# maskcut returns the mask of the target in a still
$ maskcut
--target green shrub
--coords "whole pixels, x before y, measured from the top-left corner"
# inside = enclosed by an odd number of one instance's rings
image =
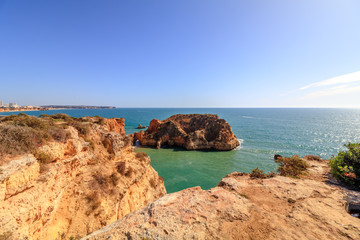
[[[279,164],[278,171],[279,172],[281,176],[296,177],[297,177],[304,171],[309,167],[309,165],[305,160],[301,159],[298,155],[295,155],[291,157],[281,157],[274,161]]]
[[[349,143],[344,146],[349,150],[345,151],[340,151],[337,156],[331,157],[330,162],[331,172],[334,177],[340,181],[345,183],[356,187],[360,187],[360,143]]]

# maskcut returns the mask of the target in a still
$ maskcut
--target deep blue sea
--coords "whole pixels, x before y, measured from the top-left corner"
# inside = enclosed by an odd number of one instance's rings
[[[217,185],[221,178],[234,171],[249,172],[256,167],[268,171],[275,171],[277,166],[273,160],[274,153],[287,156],[296,155],[303,156],[307,154],[319,155],[323,158],[328,158],[339,151],[344,149],[343,145],[348,142],[360,142],[360,109],[326,109],[252,108],[215,108],[202,109],[190,108],[186,109],[178,108],[173,109],[161,108],[118,108],[116,109],[56,110],[47,111],[25,112],[30,115],[65,113],[73,117],[92,116],[96,115],[108,118],[113,117],[122,117],[126,119],[126,133],[132,133],[138,131],[136,127],[139,123],[148,126],[150,121],[155,118],[162,120],[174,114],[183,113],[206,113],[217,114],[229,122],[235,134],[242,143],[240,148],[227,152],[216,152],[184,151],[180,149],[162,149],[136,148],[136,151],[144,151],[150,155],[152,165],[165,180],[165,185],[168,193],[195,186],[200,186],[204,189],[208,189]],[[5,116],[13,113],[0,113]]]

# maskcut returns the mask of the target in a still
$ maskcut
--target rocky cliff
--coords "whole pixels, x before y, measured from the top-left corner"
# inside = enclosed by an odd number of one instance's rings
[[[178,114],[161,121],[156,119],[152,120],[147,130],[134,134],[134,141],[139,141],[142,146],[148,146],[160,148],[162,146],[177,146],[182,147],[188,150],[231,150],[239,146],[239,142],[233,133],[231,127],[224,119],[220,119],[217,115],[209,114]]]
[[[100,230],[84,238],[84,240],[119,239],[255,239],[360,239],[360,219],[351,216],[345,209],[347,197],[351,196],[355,199],[360,199],[359,192],[344,189],[331,183],[328,173],[329,169],[326,161],[309,161],[311,167],[300,179],[277,176],[265,179],[254,179],[247,174],[235,172],[222,179],[218,186],[209,190],[203,190],[199,187],[190,188],[164,196],[142,209],[130,214]]]
[[[46,132],[65,130],[64,140],[60,141],[51,140],[36,146],[36,152],[11,157],[1,156],[7,161],[0,161],[0,235],[1,239],[68,239],[72,237],[79,238],[99,229],[152,202],[166,193],[163,180],[150,165],[150,159],[143,154],[133,152],[130,139],[125,136],[124,125],[124,119],[109,119],[85,118],[74,120],[62,117],[63,119],[48,120],[53,124]],[[46,127],[47,120],[25,117],[19,122],[16,117],[0,124],[6,130],[14,128],[23,128],[42,129]]]

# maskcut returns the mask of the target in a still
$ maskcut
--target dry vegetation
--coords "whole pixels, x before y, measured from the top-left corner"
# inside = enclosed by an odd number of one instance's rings
[[[93,180],[94,181],[91,181],[89,186],[89,190],[91,190],[85,197],[89,205],[89,209],[86,213],[88,216],[101,206],[101,204],[103,197],[110,196],[119,196],[119,190],[120,190],[117,186],[120,180],[120,176],[118,172],[113,172],[110,174],[105,174],[100,170],[97,171],[92,174]]]
[[[12,232],[8,231],[6,232],[5,232],[1,234],[0,235],[0,240],[12,240],[13,239],[12,236]]]
[[[125,174],[126,177],[131,177],[134,172],[134,169],[131,167],[129,167]]]
[[[291,157],[281,157],[274,161],[279,164],[278,171],[279,172],[281,176],[295,177],[299,177],[308,167],[310,167],[308,163],[304,160],[298,157],[300,156],[296,155],[295,155]]]
[[[121,174],[121,175],[125,175],[126,171],[126,163],[124,162],[118,162],[116,166],[117,172]]]
[[[89,195],[86,196],[86,200],[88,201],[90,208],[89,206],[89,211],[87,213],[88,215],[93,211],[97,209],[101,204],[101,198],[100,194],[96,191],[92,191]]]
[[[304,158],[304,159],[312,161],[321,161],[322,160],[320,156],[312,155],[306,155]]]
[[[257,178],[264,179],[273,177],[277,174],[273,172],[272,172],[265,174],[264,171],[259,169],[260,168],[255,168],[255,170],[254,168],[250,174],[250,177],[253,178]]]
[[[146,161],[146,159],[148,156],[146,153],[142,152],[137,152],[135,156],[137,158],[141,161]]]
[[[21,113],[18,115],[12,115],[0,118],[0,155],[4,160],[6,156],[14,156],[28,153],[32,153],[36,155],[36,149],[49,141],[65,142],[67,140],[68,136],[63,125],[56,125],[53,120],[49,120],[26,115],[26,114]],[[47,161],[45,156],[39,156],[42,161]]]
[[[7,154],[10,155],[17,155],[32,151],[36,145],[36,141],[34,141],[36,133],[33,129],[27,127],[17,126],[6,124],[0,124],[0,156]]]
[[[282,176],[292,177],[297,178],[309,167],[309,164],[305,161],[308,160],[313,160],[320,161],[321,159],[320,157],[312,155],[307,155],[302,159],[298,157],[300,156],[295,155],[291,157],[281,157],[279,154],[274,161],[279,164],[277,171]],[[277,175],[276,173],[272,172],[266,174],[264,171],[258,168],[254,168],[250,174],[251,179],[252,178],[257,178],[262,179],[271,178]]]
[[[74,118],[64,114],[49,115],[45,114],[40,115],[40,117],[30,116],[23,113],[16,115],[12,115],[4,117],[0,117],[0,156],[2,160],[8,157],[30,153],[34,154],[42,163],[47,163],[53,161],[47,156],[36,152],[37,148],[51,141],[65,142],[69,139],[69,134],[66,130],[67,126],[72,126],[77,129],[81,137],[86,138],[90,130],[90,124],[93,123],[104,125],[107,121],[103,118],[98,116],[93,118],[89,117],[81,118]],[[90,149],[94,150],[94,143],[88,139]]]
[[[154,179],[155,178],[151,178],[149,181],[151,187],[155,189],[157,184],[156,183]]]

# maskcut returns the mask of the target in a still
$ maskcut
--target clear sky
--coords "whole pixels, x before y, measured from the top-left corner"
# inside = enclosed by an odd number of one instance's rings
[[[22,105],[68,104],[109,105],[120,107],[320,107],[360,107],[360,0],[243,0],[96,0],[0,0],[0,101],[14,101]]]

